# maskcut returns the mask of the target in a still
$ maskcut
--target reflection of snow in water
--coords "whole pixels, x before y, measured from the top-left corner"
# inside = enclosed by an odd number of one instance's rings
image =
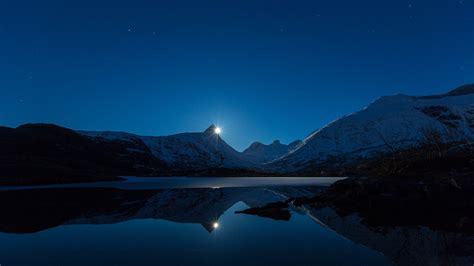
[[[307,216],[311,218],[326,229],[336,233],[340,236],[350,241],[367,247],[376,251],[380,252],[393,261],[397,265],[471,265],[473,257],[469,252],[472,248],[472,242],[473,236],[468,234],[449,232],[435,231],[423,226],[379,226],[375,228],[371,228],[362,222],[362,218],[355,214],[345,216],[341,216],[334,210],[330,208],[314,209],[310,207],[304,207]]]

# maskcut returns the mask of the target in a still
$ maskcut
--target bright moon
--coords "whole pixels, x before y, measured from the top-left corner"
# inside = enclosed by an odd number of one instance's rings
[[[219,227],[219,223],[215,222],[214,224],[213,222],[213,228],[216,229]]]
[[[214,130],[215,134],[218,134],[219,135],[222,131],[220,127],[216,127]]]

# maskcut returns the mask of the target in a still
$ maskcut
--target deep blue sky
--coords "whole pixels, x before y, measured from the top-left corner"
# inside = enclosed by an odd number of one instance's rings
[[[134,1],[76,1],[1,1],[0,6],[0,125],[13,126],[28,122],[49,122],[76,129],[93,130],[119,130],[148,135],[164,135],[188,131],[201,131],[213,122],[223,126],[223,138],[240,150],[256,140],[268,143],[275,139],[287,142],[300,138],[342,115],[358,110],[380,96],[400,93],[417,95],[441,93],[462,84],[474,82],[474,0],[382,1],[378,0],[344,1],[256,1]]]

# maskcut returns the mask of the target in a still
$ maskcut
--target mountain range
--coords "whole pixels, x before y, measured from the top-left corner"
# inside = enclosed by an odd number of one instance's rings
[[[302,171],[309,168],[316,168],[325,165],[339,166],[349,164],[359,159],[373,158],[382,154],[391,153],[404,149],[415,148],[422,144],[437,138],[439,142],[461,142],[474,140],[474,85],[465,85],[442,95],[424,96],[418,96],[398,95],[381,97],[360,111],[347,115],[332,122],[305,138],[299,148],[264,167],[271,171],[290,173]]]
[[[474,85],[464,85],[445,94],[428,96],[418,96],[398,95],[381,97],[363,109],[335,120],[324,127],[313,132],[303,140],[298,140],[286,145],[277,140],[268,145],[255,142],[242,152],[238,152],[224,141],[215,131],[216,127],[212,125],[202,132],[184,133],[167,136],[141,136],[124,132],[100,131],[76,131],[49,124],[27,124],[14,128],[0,127],[0,152],[1,184],[18,183],[18,177],[25,183],[43,183],[68,182],[112,179],[125,175],[155,176],[164,175],[218,175],[222,176],[255,175],[321,175],[325,169],[336,169],[403,150],[414,149],[428,142],[451,143],[470,143],[474,138]]]
[[[108,131],[104,132],[96,131],[76,131],[80,134],[89,138],[98,143],[120,142],[128,146],[127,151],[138,153],[149,153],[164,163],[171,168],[191,170],[200,170],[219,167],[224,168],[249,168],[255,165],[242,154],[235,150],[222,139],[219,135],[215,133],[216,126],[212,125],[202,132],[190,133],[183,133],[167,136],[149,137],[151,136],[140,136],[128,133],[120,132],[112,132]]]

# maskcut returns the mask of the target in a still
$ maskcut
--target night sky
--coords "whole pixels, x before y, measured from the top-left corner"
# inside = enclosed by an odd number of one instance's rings
[[[82,130],[119,130],[145,135],[166,135],[180,132],[201,131],[214,122],[223,127],[222,137],[240,151],[255,140],[268,143],[277,138],[286,143],[304,136],[342,115],[359,110],[380,96],[400,93],[418,95],[442,93],[460,85],[474,82],[474,0],[378,1],[275,1],[114,1],[101,1],[72,1],[0,1],[0,125],[15,126],[29,122],[47,122]]]

